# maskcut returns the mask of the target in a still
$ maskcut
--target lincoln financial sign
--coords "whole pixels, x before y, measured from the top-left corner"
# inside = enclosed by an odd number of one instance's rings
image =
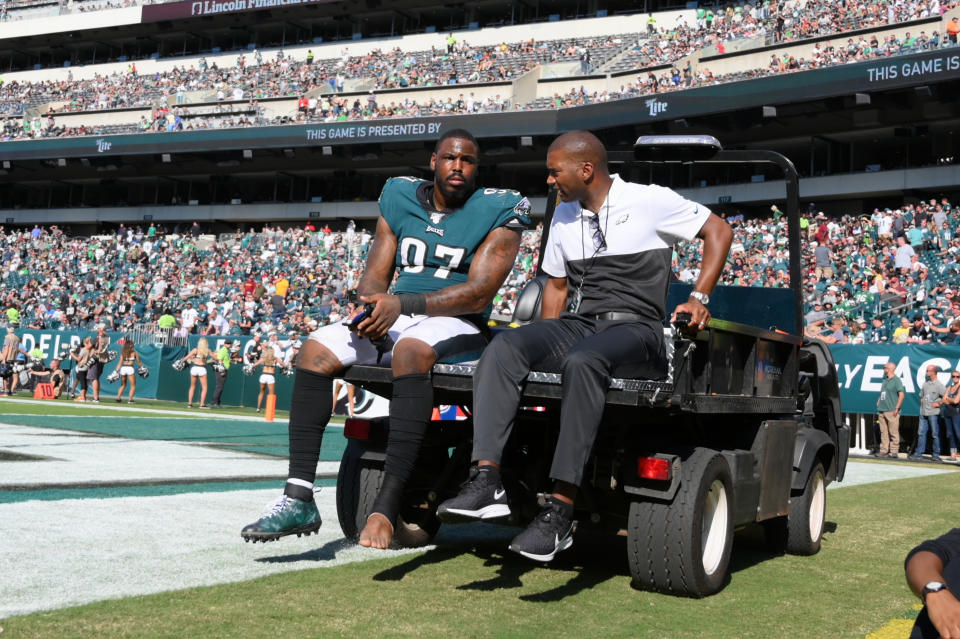
[[[332,2],[333,0],[189,0],[187,1],[156,5],[147,5],[142,7],[141,21],[145,22],[202,16],[208,16],[232,13],[252,12],[265,9]]]

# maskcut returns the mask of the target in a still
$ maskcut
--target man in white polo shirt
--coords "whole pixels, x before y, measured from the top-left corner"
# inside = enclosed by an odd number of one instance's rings
[[[474,376],[474,460],[478,465],[459,495],[439,505],[438,516],[448,522],[501,517],[510,513],[498,466],[520,401],[523,381],[531,370],[561,371],[563,388],[559,437],[549,477],[555,481],[553,494],[531,525],[511,542],[510,550],[542,562],[572,545],[573,503],[603,413],[606,391],[611,377],[663,378],[667,371],[663,329],[674,239],[704,239],[702,265],[689,300],[674,310],[691,314],[694,328],[704,328],[710,316],[706,306],[728,255],[733,235],[729,225],[706,208],[663,187],[629,183],[609,173],[603,144],[588,131],[566,133],[553,142],[547,155],[548,183],[561,197],[551,223],[542,268],[549,277],[543,291],[541,322],[499,333],[484,352]]]
[[[183,310],[181,315],[183,328],[189,333],[192,333],[195,325],[196,325],[199,314],[197,310],[193,308],[192,302],[187,302],[186,306]]]

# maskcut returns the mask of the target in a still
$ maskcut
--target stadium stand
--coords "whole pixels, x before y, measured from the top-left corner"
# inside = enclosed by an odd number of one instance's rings
[[[2,140],[206,129],[563,108],[842,65],[953,46],[945,34],[946,14],[957,6],[932,0],[911,3],[882,1],[850,6],[825,0],[791,1],[654,13],[655,28],[646,30],[647,16],[597,18],[577,24],[584,34],[570,37],[568,24],[539,25],[535,35],[524,34],[525,26],[471,32],[448,50],[439,34],[268,49],[252,49],[9,73],[0,87]],[[165,307],[181,312],[187,301],[235,315],[237,331],[277,329],[268,287],[281,269],[298,282],[283,309],[293,331],[306,332],[310,320],[334,321],[347,311],[349,291],[364,257],[366,235],[271,230],[201,241],[177,231],[149,240],[141,230],[98,239],[41,232],[39,238],[9,231],[0,242],[8,260],[3,276],[8,302],[22,300],[26,317],[80,328],[106,316],[116,329],[153,322]],[[835,340],[879,340],[886,330],[890,340],[902,317],[920,312],[937,340],[952,337],[952,320],[960,311],[948,291],[960,290],[956,212],[946,203],[919,206],[905,203],[899,211],[830,213],[827,240],[812,237],[806,246],[808,331]],[[782,218],[731,219],[738,236],[725,284],[784,287],[786,280]],[[497,313],[509,319],[517,294],[533,272],[539,235],[528,232],[522,257],[497,300]],[[72,3],[10,2],[7,13],[61,9],[89,12],[112,9],[120,1]],[[239,287],[249,274],[265,278],[266,291],[249,310]],[[697,248],[680,246],[675,266],[682,279],[689,279]],[[211,263],[226,297],[216,300],[201,275],[200,263]],[[910,265],[897,267],[897,236],[903,234],[918,257]],[[332,274],[314,279],[302,264],[315,259]],[[171,293],[150,298],[144,287],[164,280]],[[896,234],[879,233],[887,217],[906,221]],[[931,231],[925,223],[939,205],[947,218]],[[826,247],[831,253],[831,273],[814,262]],[[79,284],[65,277],[71,265],[86,276]],[[57,294],[44,298],[41,283],[53,282]],[[876,318],[884,330],[849,320]],[[117,311],[129,290],[136,301]],[[99,311],[94,298],[108,293]],[[107,277],[106,264],[116,269],[116,277]],[[811,216],[811,227],[819,228],[821,218]],[[373,199],[358,192],[353,199]]]
[[[312,326],[338,321],[352,312],[351,292],[360,276],[370,242],[368,231],[265,227],[260,232],[202,235],[199,224],[166,232],[162,227],[120,227],[113,234],[91,237],[70,236],[57,227],[0,233],[3,270],[4,308],[17,307],[23,327],[83,329],[104,321],[116,330],[138,330],[137,326],[154,323],[167,311],[177,317],[180,333],[215,331],[205,321],[214,308],[230,323],[222,331],[231,334],[270,333],[305,335]],[[830,219],[813,210],[804,217],[804,292],[807,335],[836,343],[960,341],[960,212],[944,199],[905,204],[897,209],[844,215]],[[736,235],[722,281],[726,285],[788,287],[785,217],[774,207],[767,219],[729,218]],[[495,317],[509,322],[518,294],[535,273],[542,226],[524,234],[522,247],[514,268],[494,301]],[[680,281],[693,282],[700,258],[698,242],[677,245],[673,264]],[[282,299],[275,295],[275,282],[283,277],[290,281],[290,293]],[[895,335],[904,318],[916,331]],[[818,249],[826,252],[828,265],[818,263]]]
[[[360,277],[371,237],[366,230],[333,232],[328,226],[315,230],[264,227],[260,232],[206,235],[199,232],[200,226],[177,228],[166,234],[162,227],[119,227],[113,234],[88,237],[70,236],[57,226],[0,232],[0,252],[3,256],[3,309],[17,308],[20,326],[38,329],[89,329],[103,321],[113,330],[138,331],[146,324],[154,324],[168,311],[176,317],[179,334],[217,331],[206,322],[214,308],[230,323],[219,334],[277,333],[304,335],[318,325],[339,321],[353,312],[352,293]],[[518,261],[496,301],[498,310],[511,311],[519,289],[531,278],[536,266],[540,232],[527,232]],[[275,283],[283,276],[291,283],[286,297],[275,296]],[[3,317],[9,325],[11,313]]]
[[[546,40],[525,40],[474,45],[460,40],[451,52],[439,47],[411,51],[398,46],[384,52],[371,41],[362,55],[350,55],[346,47],[333,57],[334,46],[324,46],[322,56],[314,59],[312,49],[277,50],[270,56],[259,50],[236,52],[208,61],[206,56],[184,59],[167,69],[138,74],[137,65],[155,61],[140,60],[120,65],[97,65],[68,70],[65,77],[34,80],[16,73],[0,87],[0,114],[22,120],[4,122],[4,139],[271,125],[307,121],[329,121],[462,113],[484,111],[557,108],[824,67],[932,49],[951,44],[939,31],[939,16],[954,6],[933,1],[914,3],[873,2],[849,12],[835,3],[819,1],[727,7],[724,11],[703,10],[676,14],[675,24],[647,34],[631,33]],[[514,80],[541,66],[566,63],[569,81],[564,89],[521,101]],[[243,113],[212,114],[207,110],[155,113],[163,107],[215,106],[250,101]],[[504,82],[502,96],[482,95],[475,99],[449,94],[467,84],[471,89]],[[427,90],[396,95],[390,106],[365,97],[364,92],[416,88]],[[846,43],[835,46],[829,41],[787,46],[792,41],[853,32]],[[771,40],[782,46],[761,63],[753,49]],[[136,106],[152,111],[152,123],[144,127],[145,113]],[[880,25],[892,27],[886,31],[859,32]],[[108,120],[86,113],[112,111]],[[610,89],[611,80],[628,80],[618,89]],[[298,103],[303,99],[316,103],[305,111]],[[58,124],[58,114],[72,117]],[[739,55],[724,56],[728,47]],[[610,75],[597,81],[596,72]],[[638,70],[637,77],[622,74]]]

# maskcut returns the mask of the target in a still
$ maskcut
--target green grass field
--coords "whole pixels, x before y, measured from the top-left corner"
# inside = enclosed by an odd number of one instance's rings
[[[828,492],[828,528],[821,553],[812,557],[773,556],[766,552],[755,531],[740,532],[734,550],[731,581],[721,593],[699,601],[637,591],[629,584],[623,539],[581,539],[547,568],[506,554],[503,541],[450,545],[412,555],[277,575],[247,582],[124,599],[6,619],[1,623],[4,637],[355,637],[359,636],[486,637],[570,636],[603,637],[866,637],[905,637],[910,622],[888,623],[914,617],[916,600],[905,587],[902,563],[908,549],[955,526],[960,487],[955,473],[835,489]],[[285,553],[282,540],[271,547],[281,560]]]
[[[201,417],[222,415],[241,416],[253,419],[263,417],[263,413],[256,413],[254,408],[242,407],[225,407],[217,409],[188,408],[185,403],[179,402],[144,399],[138,399],[135,404],[117,403],[105,396],[100,404],[90,402],[84,403],[74,402],[68,398],[32,403],[10,401],[4,396],[0,395],[0,413],[50,415],[79,415],[94,416],[117,415],[119,411],[111,410],[111,406],[125,409],[121,413],[127,415],[149,415],[148,411],[158,410],[169,411],[186,411],[195,413]],[[289,411],[277,409],[275,419],[288,419]],[[13,399],[32,399],[32,395],[24,393],[14,397]],[[136,409],[144,409],[145,412],[136,412]]]

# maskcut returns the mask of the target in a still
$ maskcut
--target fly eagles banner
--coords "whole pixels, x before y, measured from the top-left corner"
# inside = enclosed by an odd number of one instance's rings
[[[902,408],[902,414],[915,416],[919,414],[919,394],[926,377],[926,369],[930,364],[940,369],[939,380],[946,386],[950,382],[949,371],[960,370],[960,347],[933,344],[921,345],[834,345],[830,348],[836,364],[841,395],[842,411],[849,413],[875,413],[884,374],[883,369],[888,360],[896,365],[895,374],[902,380],[905,390],[905,398]]]

